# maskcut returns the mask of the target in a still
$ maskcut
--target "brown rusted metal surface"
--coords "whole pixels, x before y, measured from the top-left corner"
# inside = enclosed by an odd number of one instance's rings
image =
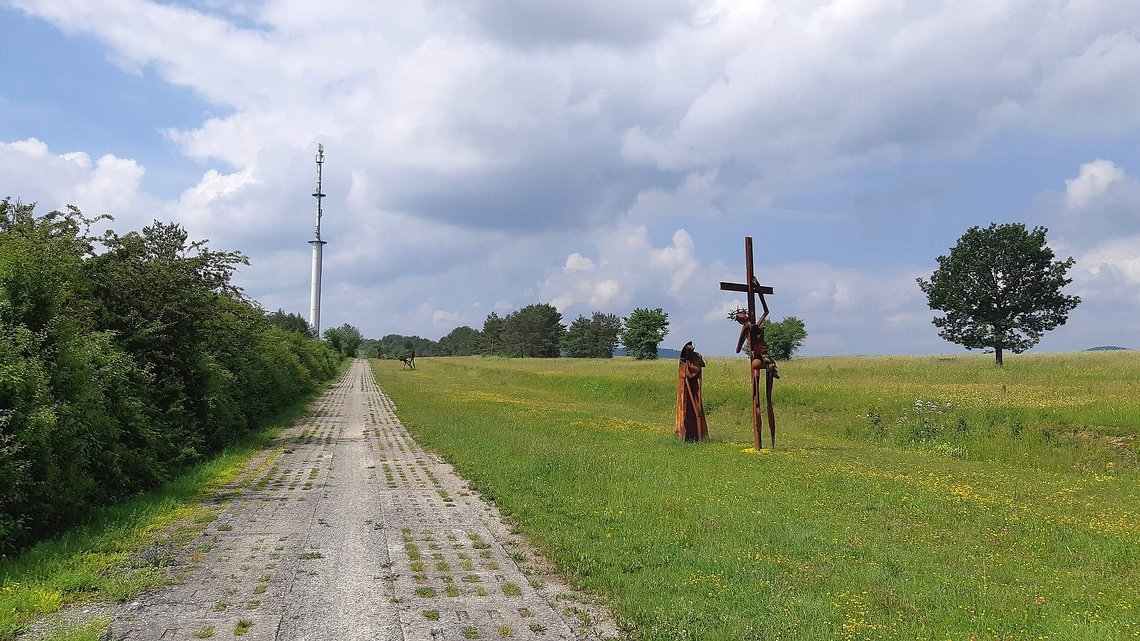
[[[402,369],[406,368],[415,369],[415,353],[414,349],[411,351],[409,356],[398,356],[397,359],[401,361],[403,365]]]
[[[707,424],[703,408],[702,370],[705,365],[703,358],[693,347],[691,340],[682,350],[679,361],[678,386],[675,431],[677,437],[687,441],[705,441],[708,437]]]
[[[773,381],[779,377],[775,361],[769,356],[767,344],[764,337],[764,325],[769,313],[765,294],[774,294],[774,288],[760,284],[754,273],[752,237],[745,237],[746,280],[744,284],[720,282],[720,290],[742,292],[747,294],[747,309],[738,309],[729,313],[728,318],[737,322],[742,326],[736,350],[739,354],[747,342],[750,365],[750,375],[752,391],[754,446],[757,450],[763,449],[762,430],[761,397],[763,393],[770,435],[769,446],[774,447],[776,430],[773,400]],[[757,296],[763,309],[762,317],[756,318],[756,300]],[[761,376],[765,378],[761,386]]]

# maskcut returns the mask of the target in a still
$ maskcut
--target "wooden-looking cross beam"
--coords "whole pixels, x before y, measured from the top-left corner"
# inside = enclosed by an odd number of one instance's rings
[[[778,376],[775,372],[775,365],[767,353],[768,348],[764,338],[764,325],[769,311],[764,295],[775,293],[772,287],[761,285],[755,276],[754,267],[752,237],[745,237],[746,279],[744,284],[727,282],[720,282],[720,290],[746,293],[748,298],[747,319],[742,318],[738,312],[736,319],[742,326],[740,338],[737,348],[738,353],[747,339],[749,354],[752,388],[753,421],[755,450],[762,449],[760,399],[762,392],[765,396],[770,435],[770,446],[774,446],[775,434],[775,418],[772,397],[773,378]],[[756,297],[758,295],[765,314],[758,320],[756,316]],[[765,379],[762,387],[760,382],[761,370]]]
[[[727,291],[748,292],[748,287],[744,284],[725,282],[723,280],[720,284],[720,289]],[[774,292],[773,288],[769,286],[763,286],[755,279],[753,279],[753,291],[762,294],[773,294]]]
[[[755,295],[759,295],[763,306],[766,312],[767,308],[764,294],[774,294],[774,288],[761,285],[754,275],[754,266],[752,242],[752,237],[745,237],[746,257],[746,284],[726,282],[720,282],[720,290],[727,291],[743,292],[748,294],[748,309],[750,321],[756,322],[755,309]]]

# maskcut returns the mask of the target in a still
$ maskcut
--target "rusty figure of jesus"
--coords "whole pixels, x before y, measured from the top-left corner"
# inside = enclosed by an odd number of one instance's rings
[[[774,379],[779,378],[775,360],[771,358],[764,336],[765,330],[764,324],[769,314],[765,294],[773,293],[772,287],[762,286],[754,276],[752,244],[752,237],[746,237],[746,284],[721,283],[721,290],[745,292],[748,298],[748,308],[735,310],[729,313],[728,318],[736,321],[742,326],[736,350],[739,354],[747,341],[750,366],[750,375],[752,386],[754,445],[757,450],[762,449],[761,424],[761,372],[765,378],[763,388],[770,435],[770,447],[774,447],[776,429],[772,393]],[[755,299],[758,295],[763,311],[760,319],[756,318]]]

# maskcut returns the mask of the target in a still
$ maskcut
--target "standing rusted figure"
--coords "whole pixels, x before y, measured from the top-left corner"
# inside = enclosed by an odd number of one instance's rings
[[[704,441],[708,438],[707,425],[703,409],[702,368],[706,365],[702,356],[694,350],[693,344],[690,340],[682,349],[679,361],[676,424],[676,436],[686,441]]]
[[[745,237],[746,261],[746,284],[721,282],[720,289],[747,293],[748,301],[748,308],[735,310],[729,314],[728,319],[736,321],[742,325],[740,336],[736,350],[739,354],[747,340],[749,352],[752,392],[754,444],[756,450],[762,449],[760,400],[761,394],[760,378],[762,371],[764,376],[764,391],[770,435],[770,446],[774,447],[776,427],[772,397],[773,381],[779,377],[775,361],[768,355],[768,346],[764,339],[764,324],[769,313],[764,295],[774,293],[773,288],[761,285],[754,275],[752,241],[752,237]],[[763,310],[763,315],[757,320],[755,298],[758,294]]]

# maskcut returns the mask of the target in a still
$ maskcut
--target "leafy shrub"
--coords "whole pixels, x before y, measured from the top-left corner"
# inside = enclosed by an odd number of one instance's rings
[[[88,234],[91,223],[75,208],[36,217],[33,206],[0,200],[0,488],[0,555],[71,525],[91,505],[108,503],[153,486],[243,435],[332,376],[341,357],[319,342],[275,325],[229,282],[235,266],[247,262],[240,253],[211,251],[204,242],[189,242],[187,233],[177,225],[157,223],[122,237],[110,232],[97,239]],[[106,250],[96,255],[97,242]]]

